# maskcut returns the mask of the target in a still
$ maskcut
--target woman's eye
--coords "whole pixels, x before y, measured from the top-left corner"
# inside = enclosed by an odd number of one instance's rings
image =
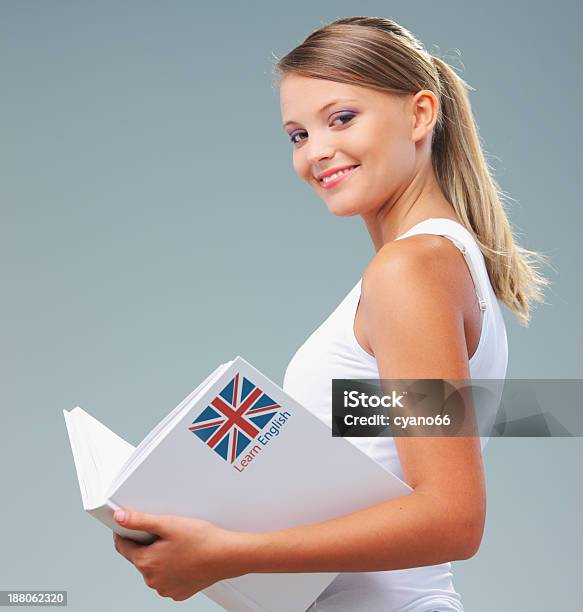
[[[342,125],[344,125],[354,118],[355,114],[353,113],[343,113],[338,115],[332,120],[332,124],[340,119]],[[299,130],[294,132],[290,135],[290,139],[293,144],[296,144],[301,141],[296,139],[299,136],[306,133],[304,130]]]
[[[355,115],[352,113],[344,113],[337,116],[333,119],[333,123],[338,120],[346,119],[344,120],[346,121],[342,121],[342,124],[348,123]]]
[[[296,137],[305,132],[301,131],[295,131],[297,132],[293,132],[290,136],[290,139],[293,144],[297,144],[299,141],[294,139],[296,138]]]

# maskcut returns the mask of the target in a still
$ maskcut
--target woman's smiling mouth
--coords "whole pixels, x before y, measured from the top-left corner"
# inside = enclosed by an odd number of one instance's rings
[[[361,166],[356,165],[349,168],[344,169],[334,173],[319,180],[320,185],[326,190],[330,189],[349,177]]]

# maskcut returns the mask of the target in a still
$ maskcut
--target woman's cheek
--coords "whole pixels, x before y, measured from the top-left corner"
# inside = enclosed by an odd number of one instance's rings
[[[298,155],[294,153],[292,163],[294,171],[301,179],[306,180],[306,164],[300,160]]]

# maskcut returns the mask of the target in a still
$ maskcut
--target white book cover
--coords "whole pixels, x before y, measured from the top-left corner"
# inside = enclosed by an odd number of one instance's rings
[[[64,414],[85,509],[120,535],[143,541],[151,539],[150,534],[124,529],[113,520],[113,511],[119,507],[157,514],[172,514],[206,519],[225,529],[254,532],[276,530],[324,521],[409,493],[411,488],[343,438],[334,437],[327,426],[239,355],[231,362],[221,365],[186,398],[135,448],[78,407]],[[338,574],[332,573],[249,574],[217,583],[201,591],[230,612],[304,612]]]

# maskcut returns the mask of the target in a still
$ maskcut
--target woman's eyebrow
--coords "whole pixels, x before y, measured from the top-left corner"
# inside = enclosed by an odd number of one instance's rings
[[[329,102],[320,109],[317,114],[320,114],[335,104],[341,102],[358,102],[358,100],[349,98],[339,98],[333,100]],[[284,122],[283,127],[284,129],[290,124],[298,122],[291,120]]]

